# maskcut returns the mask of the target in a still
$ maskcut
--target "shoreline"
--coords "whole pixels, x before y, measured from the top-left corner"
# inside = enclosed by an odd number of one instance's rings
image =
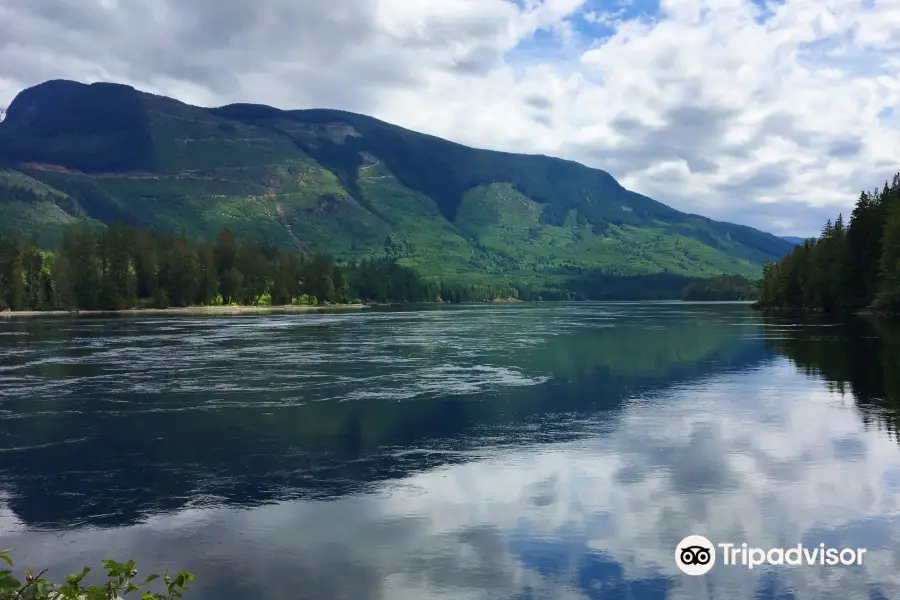
[[[900,316],[900,312],[893,310],[880,309],[868,307],[854,311],[855,314],[863,316],[872,316],[890,318],[894,318]]]
[[[203,316],[253,314],[281,314],[302,313],[335,310],[360,310],[370,307],[365,304],[335,304],[331,305],[291,305],[269,306],[200,306],[157,308],[141,308],[114,310],[77,310],[67,311],[63,310],[5,311],[0,312],[0,318],[22,318],[55,316],[60,317],[72,317],[114,315],[119,316],[180,315]]]
[[[848,308],[830,312],[820,308],[809,308],[778,306],[761,306],[755,303],[750,306],[756,311],[785,314],[804,315],[846,315],[850,314],[858,316],[869,316],[889,318],[900,317],[900,311],[876,308],[872,307],[854,308]]]
[[[556,301],[509,299],[488,300],[458,303],[444,302],[381,303],[375,302],[348,304],[311,305],[245,306],[199,306],[156,308],[137,308],[113,310],[109,309],[83,310],[44,310],[0,311],[0,319],[46,317],[120,316],[184,315],[197,316],[226,316],[248,314],[285,314],[327,311],[347,311],[362,310],[375,307],[392,307],[401,306],[471,304],[479,305],[502,304],[517,304],[551,302],[562,302],[633,303],[637,302],[666,303],[716,303],[749,304],[752,309],[767,311],[793,311],[797,309],[758,307],[748,301],[698,301],[646,299],[642,300],[566,300]]]
[[[771,306],[761,305],[754,301],[750,306],[751,309],[764,312],[783,313],[810,314],[824,314],[825,310],[818,308],[809,308],[785,306]]]

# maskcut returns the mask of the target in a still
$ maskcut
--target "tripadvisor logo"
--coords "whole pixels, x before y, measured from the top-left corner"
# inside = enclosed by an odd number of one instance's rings
[[[675,557],[677,565],[684,574],[695,576],[704,575],[712,569],[716,561],[715,546],[706,538],[699,535],[689,535],[680,542],[676,548]]]
[[[698,576],[708,573],[716,564],[718,555],[723,566],[743,566],[749,569],[765,565],[813,566],[862,565],[863,556],[868,549],[862,548],[837,548],[827,547],[823,544],[807,548],[801,544],[788,548],[771,548],[767,549],[750,547],[745,543],[740,544],[726,543],[713,544],[709,539],[699,535],[689,535],[676,545],[675,558],[677,567],[687,575]]]

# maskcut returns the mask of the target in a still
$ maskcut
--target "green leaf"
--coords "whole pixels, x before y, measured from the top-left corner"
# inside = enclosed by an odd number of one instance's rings
[[[158,574],[151,574],[145,579],[144,583],[148,583],[155,580],[159,578],[161,576]]]
[[[12,566],[13,562],[10,556],[8,556],[9,550],[0,550],[0,560],[4,561],[7,565]]]
[[[0,574],[0,590],[15,589],[19,589],[22,585],[19,580],[12,576],[10,571],[2,571]]]
[[[195,576],[191,573],[187,571],[183,571],[178,574],[178,576],[182,583],[179,585],[183,585],[185,581],[193,581]]]
[[[66,577],[65,580],[68,584],[76,585],[90,572],[91,568],[85,566],[80,574],[72,574]]]
[[[48,581],[41,579],[34,582],[34,597],[42,599],[47,597],[52,588]]]
[[[116,577],[123,574],[130,572],[131,568],[129,565],[121,563],[111,560],[106,560],[102,563],[104,568],[109,570],[108,577]]]
[[[85,600],[108,600],[107,595],[107,590],[101,587],[94,585],[92,585],[88,590],[85,595]]]

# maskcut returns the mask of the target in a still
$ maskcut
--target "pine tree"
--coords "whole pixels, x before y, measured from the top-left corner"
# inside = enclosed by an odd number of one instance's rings
[[[0,238],[0,310],[22,310],[26,308],[26,291],[24,265],[25,246],[18,232]]]
[[[249,304],[258,304],[260,297],[267,293],[270,270],[263,246],[259,243],[248,240],[244,240],[238,248],[236,258],[236,268],[240,272],[242,284],[239,296],[242,303]]]
[[[900,205],[894,203],[887,218],[882,237],[882,250],[879,263],[880,271],[879,292],[876,298],[876,304],[881,307],[895,309],[900,307]]]
[[[212,244],[204,241],[197,246],[197,285],[196,290],[195,303],[199,305],[210,305],[214,303],[218,294],[219,282],[214,247]]]
[[[183,232],[182,235],[172,240],[163,257],[160,277],[165,296],[170,305],[178,307],[190,306],[196,296],[198,284],[198,270],[196,250]]]
[[[219,232],[214,247],[214,252],[216,264],[216,270],[220,278],[220,286],[219,291],[226,303],[231,303],[240,293],[240,279],[234,271],[236,267],[237,246],[235,238],[231,231],[223,227]]]

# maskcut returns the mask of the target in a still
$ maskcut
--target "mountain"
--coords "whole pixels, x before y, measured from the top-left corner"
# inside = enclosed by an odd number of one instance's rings
[[[759,277],[762,264],[776,260],[791,250],[790,242],[754,229],[681,212],[622,187],[609,173],[563,159],[476,149],[392,125],[367,116],[334,110],[282,110],[260,105],[239,104],[204,109],[114,83],[85,84],[55,79],[25,90],[13,100],[0,127],[0,228],[20,228],[49,244],[58,238],[61,226],[84,218],[100,224],[121,220],[128,224],[210,237],[225,225],[240,235],[262,236],[276,246],[326,251],[340,259],[386,253],[431,275],[460,280],[560,280],[580,274],[706,276],[728,273]]]
[[[780,238],[794,245],[798,245],[802,244],[807,239],[802,237],[790,236],[783,236]]]

